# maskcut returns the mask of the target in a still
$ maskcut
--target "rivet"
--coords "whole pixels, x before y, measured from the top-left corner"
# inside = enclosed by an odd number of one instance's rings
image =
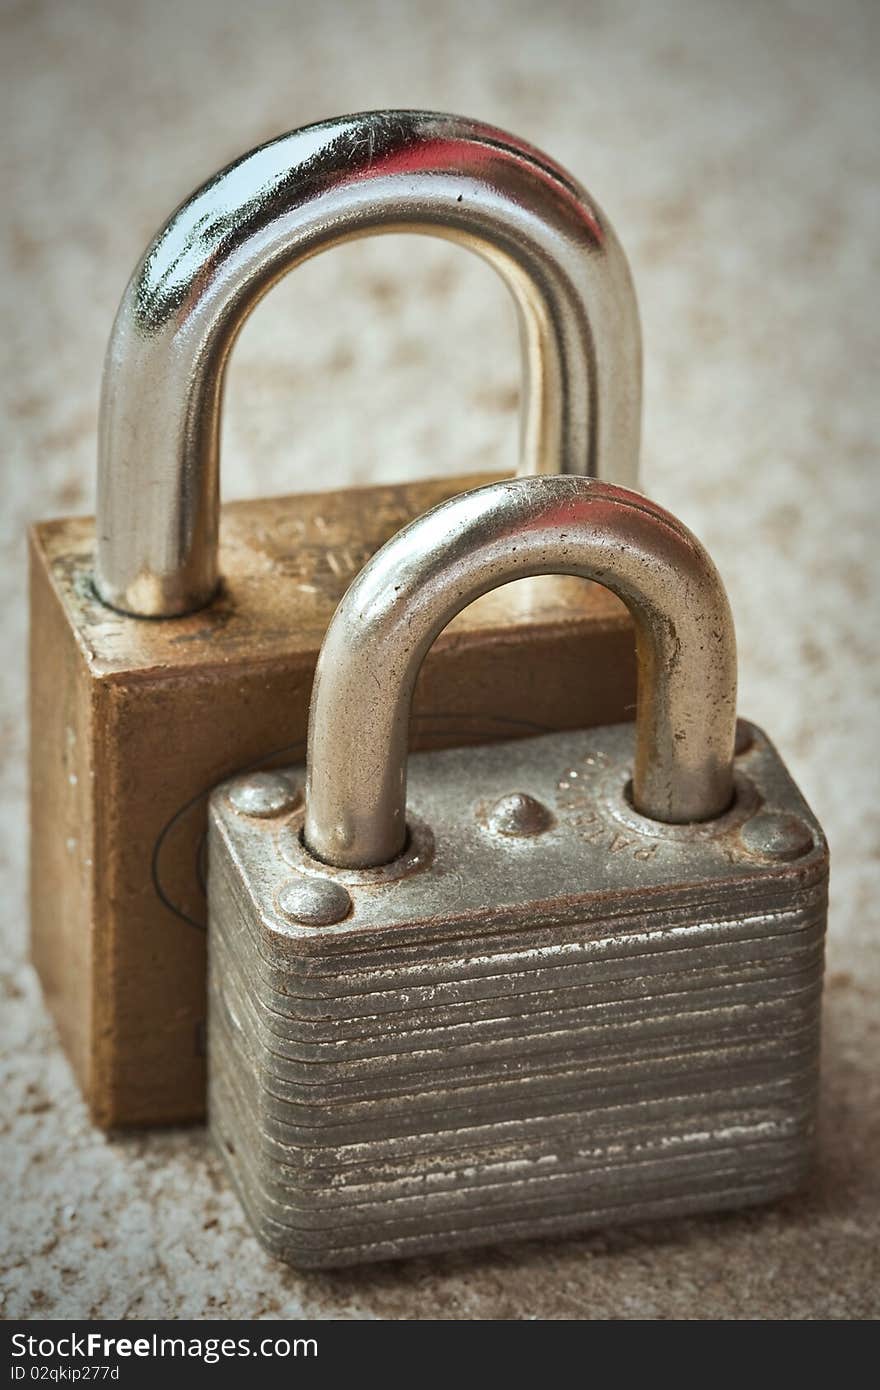
[[[327,926],[340,922],[349,914],[353,907],[351,896],[343,885],[328,879],[303,877],[289,882],[278,894],[278,907],[290,921],[309,926]]]
[[[786,861],[794,860],[806,854],[813,846],[813,835],[808,825],[796,815],[785,813],[762,812],[749,820],[740,831],[741,841],[749,853],[765,858]]]
[[[486,821],[488,828],[495,833],[515,837],[535,836],[544,832],[551,826],[553,818],[546,806],[535,798],[525,793],[518,792],[504,796],[496,802],[489,812]]]
[[[270,818],[292,810],[299,804],[301,797],[300,793],[285,776],[278,772],[254,772],[238,779],[229,790],[228,796],[231,806],[240,814],[258,818]]]

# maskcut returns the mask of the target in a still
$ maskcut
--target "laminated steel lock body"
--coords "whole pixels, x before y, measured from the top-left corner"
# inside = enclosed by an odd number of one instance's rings
[[[823,834],[764,734],[735,720],[736,663],[733,624],[723,586],[705,550],[675,518],[633,493],[584,478],[542,477],[498,483],[442,504],[389,541],[350,587],[326,633],[312,698],[308,767],[230,783],[212,796],[209,854],[209,1114],[213,1133],[254,1227],[271,1250],[299,1265],[338,1265],[767,1201],[796,1187],[810,1164],[814,1139],[828,860]],[[411,756],[407,778],[406,729],[415,674],[437,632],[478,592],[529,573],[583,575],[609,585],[628,603],[635,622],[640,674],[636,723]]]
[[[270,142],[219,173],[177,210],[149,247],[125,292],[109,344],[101,403],[97,526],[83,517],[35,527],[31,545],[32,933],[34,961],[96,1122],[107,1125],[183,1120],[202,1114],[204,1101],[204,885],[201,867],[208,790],[236,770],[301,757],[314,663],[334,606],[365,560],[405,522],[476,480],[462,478],[231,504],[223,509],[223,549],[218,563],[218,437],[224,372],[230,349],[247,314],[282,273],[324,248],[372,232],[424,231],[459,242],[495,264],[519,305],[525,368],[522,464],[633,482],[637,466],[641,377],[638,317],[627,263],[605,215],[564,169],[517,138],[461,118],[416,112],[375,112],[328,121]],[[627,718],[635,689],[632,635],[624,609],[600,588],[577,587],[510,605],[488,599],[462,616],[425,665],[416,700],[415,743],[433,746]],[[604,675],[588,687],[572,678],[589,653]]]

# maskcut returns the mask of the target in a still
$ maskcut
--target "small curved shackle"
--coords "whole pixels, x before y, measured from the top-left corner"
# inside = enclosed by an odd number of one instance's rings
[[[577,575],[608,587],[627,604],[635,623],[638,666],[638,697],[632,795],[636,809],[654,820],[679,823],[716,818],[732,803],[736,705],[736,653],[733,620],[723,584],[704,547],[676,518],[639,495],[592,479],[546,475],[492,483],[439,504],[393,537],[367,564],[345,594],[326,632],[314,683],[309,723],[305,842],[317,859],[341,867],[370,867],[390,861],[404,849],[409,718],[414,686],[420,667],[436,637],[463,608],[484,593],[516,579],[545,573]]]
[[[518,303],[524,361],[522,470],[588,474],[636,485],[640,426],[641,362],[637,306],[626,260],[609,223],[592,199],[565,171],[528,145],[490,126],[451,116],[405,110],[347,116],[295,131],[254,150],[216,175],[175,212],[147,250],[127,287],[114,324],[105,364],[99,427],[96,587],[105,603],[137,616],[175,616],[209,603],[218,584],[219,428],[225,366],[237,334],[252,308],[284,273],[326,248],[366,234],[405,231],[432,234],[463,244],[497,267]]]

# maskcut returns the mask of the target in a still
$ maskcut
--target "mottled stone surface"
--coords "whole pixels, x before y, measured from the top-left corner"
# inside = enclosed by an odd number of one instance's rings
[[[455,3],[136,3],[31,1],[2,7],[4,228],[9,256],[2,283],[4,424],[0,537],[6,601],[2,612],[2,1035],[3,1311],[9,1317],[211,1317],[868,1317],[880,1314],[880,1022],[878,1018],[877,609],[877,111],[878,7],[869,1],[639,4],[471,0]],[[199,1130],[108,1138],[89,1129],[25,956],[24,525],[29,518],[91,509],[97,388],[103,346],[125,278],[156,224],[206,174],[261,139],[326,114],[396,104],[459,110],[516,130],[567,163],[603,202],[629,252],[641,300],[647,349],[644,485],[706,540],[728,584],[741,638],[742,710],[774,737],[830,835],[833,868],[820,1170],[806,1193],[768,1211],[672,1223],[333,1276],[297,1276],[260,1252]],[[352,245],[305,266],[262,305],[244,332],[232,363],[223,448],[226,496],[501,466],[514,450],[518,362],[512,310],[490,269],[444,244],[396,240]]]

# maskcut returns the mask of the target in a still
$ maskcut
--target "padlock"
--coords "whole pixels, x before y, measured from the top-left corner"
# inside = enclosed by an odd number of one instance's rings
[[[233,780],[212,795],[209,837],[209,1118],[213,1135],[257,1234],[274,1253],[300,1266],[333,1266],[760,1203],[791,1191],[809,1168],[814,1140],[829,853],[821,830],[765,734],[735,719],[736,663],[733,623],[723,584],[704,548],[678,520],[636,493],[584,478],[544,476],[497,482],[441,504],[398,534],[366,566],[342,600],[323,642],[312,698],[307,766]],[[439,632],[475,596],[516,578],[545,572],[575,575],[609,586],[634,616],[639,667],[637,722],[411,755],[407,771],[407,727],[417,671]]]
[[[218,592],[218,424],[225,362],[243,318],[282,273],[324,248],[371,232],[425,231],[466,245],[496,266],[519,303],[525,368],[522,466],[634,481],[637,466],[640,386],[639,322],[626,260],[607,221],[585,191],[552,162],[512,136],[459,118],[412,112],[379,112],[327,122],[271,141],[217,175],[177,210],[146,252],[123,298],[110,341],[101,404],[97,526],[85,518],[42,524],[32,533],[31,882],[33,957],[96,1123],[109,1125],[185,1120],[204,1113],[205,897],[202,867],[208,791],[233,772],[302,756],[313,671],[323,633],[340,596],[367,558],[405,522],[476,481],[471,477],[232,504],[224,508]],[[415,742],[433,746],[629,717],[636,682],[632,632],[624,607],[596,586],[590,592],[535,594],[512,606],[490,600],[464,615],[427,663],[416,704]],[[589,687],[572,678],[589,653],[605,676]],[[560,679],[547,682],[540,673],[552,664]]]

